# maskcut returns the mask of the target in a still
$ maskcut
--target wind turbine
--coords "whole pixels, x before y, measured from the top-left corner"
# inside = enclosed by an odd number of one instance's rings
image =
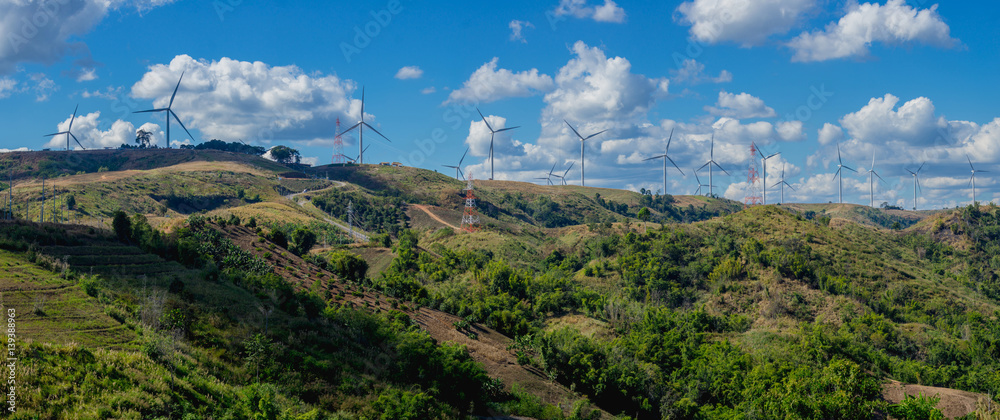
[[[766,197],[766,192],[767,188],[766,179],[767,169],[766,163],[768,159],[775,157],[780,154],[780,152],[774,153],[765,157],[759,148],[755,150],[757,150],[762,159],[763,165],[763,179],[762,181],[763,185],[763,189],[762,194],[763,204],[765,205],[767,204]]]
[[[170,117],[173,116],[177,123],[182,127],[193,141],[193,136],[183,124],[177,115],[171,108],[184,75],[184,72],[182,72],[167,107],[163,108],[153,109],[133,112],[137,113],[166,112],[166,147],[170,149]]]
[[[870,191],[871,203],[871,207],[874,208],[874,194],[873,183],[874,177],[878,177],[885,184],[885,180],[881,178],[881,177],[875,170],[875,153],[873,150],[873,156],[871,169],[868,171],[869,175]]]
[[[574,160],[565,171],[563,175],[552,175],[554,176],[561,179],[562,185],[568,185],[566,179],[566,177],[574,164],[576,164]]]
[[[478,108],[476,108],[482,119],[491,133],[490,147],[489,156],[490,157],[491,173],[490,180],[494,179],[494,155],[493,151],[494,139],[495,134],[498,133],[519,128],[519,126],[505,128],[498,130],[494,130]]]
[[[79,141],[71,131],[73,123],[78,110],[78,105],[77,105],[71,118],[68,129],[65,131],[46,135],[43,137],[49,137],[64,134],[66,134],[66,150],[69,151],[70,147],[69,139],[72,137],[82,149],[86,150],[85,148]]]
[[[911,171],[907,169],[907,170],[911,175],[913,179],[914,183],[914,205],[913,210],[916,211],[917,209],[917,192],[918,188],[920,188],[919,184],[918,175],[926,163],[924,161],[916,171]]]
[[[543,180],[541,179],[547,180],[549,186],[550,185],[554,185],[551,179],[554,175],[553,172],[556,165],[556,163],[554,163],[552,168],[550,170],[547,175],[547,177],[536,178],[534,179]]]
[[[839,201],[841,205],[843,203],[842,196],[842,170],[845,168],[854,172],[858,172],[855,169],[845,166],[842,161],[840,149],[838,144],[838,169],[835,174],[835,178],[839,178]]]
[[[351,161],[351,162],[355,163],[359,162],[357,158],[351,158],[348,156],[344,155],[344,158]],[[364,148],[361,153],[365,152],[371,146],[369,145]]]
[[[700,179],[697,174],[698,170],[695,170],[694,172],[696,179],[698,183],[698,188],[696,192],[694,193],[697,195],[701,195],[702,193],[702,187],[705,187],[710,185],[702,184],[700,180]]]
[[[786,186],[790,188],[794,191],[795,191],[794,187],[793,187],[785,181],[784,174],[784,165],[783,163],[781,175],[781,180],[777,183],[773,185],[772,186],[772,187],[781,185],[780,193],[781,203],[778,204],[783,204],[784,202],[783,193],[785,185]]]
[[[347,133],[356,128],[358,128],[359,134],[359,152],[358,163],[363,165],[363,153],[368,149],[363,146],[363,132],[364,127],[367,127],[383,138],[391,143],[391,141],[368,123],[364,121],[364,112],[365,90],[363,86],[362,92],[362,96],[360,118],[359,122],[347,129],[336,135],[340,136]]]
[[[671,142],[672,138],[673,129],[672,129],[663,155],[661,155],[644,159],[644,161],[659,159],[663,159],[663,193],[665,196],[667,188],[667,182],[666,178],[667,174],[667,169],[666,162],[669,160],[672,165],[676,168],[684,175],[683,171],[679,167],[668,155],[669,146]]]
[[[697,169],[699,170],[707,166],[709,167],[710,176],[709,185],[708,183],[709,191],[709,197],[713,196],[713,165],[717,167],[725,173],[732,176],[714,160],[714,134],[713,132],[711,143],[710,160]]]
[[[456,179],[460,179],[459,178],[460,173],[464,181],[464,174],[461,170],[461,165],[469,150],[469,148],[467,148],[467,149],[460,160],[457,166],[446,165],[442,165],[442,166],[456,169]]]
[[[971,176],[970,183],[973,188],[973,204],[977,203],[976,202],[976,192],[975,177],[976,173],[981,172],[985,173],[989,171],[975,169],[968,155],[967,154],[967,159],[970,165],[972,175]]]
[[[585,137],[579,134],[577,130],[565,120],[564,121],[579,138],[581,142],[581,186],[585,186],[585,170],[584,149],[585,141],[598,135],[608,130],[603,130]]]

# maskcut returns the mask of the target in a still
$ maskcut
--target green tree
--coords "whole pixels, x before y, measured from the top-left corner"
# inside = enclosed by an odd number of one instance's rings
[[[303,227],[298,227],[290,234],[291,238],[292,246],[288,249],[297,255],[303,255],[308,253],[311,248],[315,245],[317,239],[315,233],[308,229]]]
[[[152,133],[141,129],[136,132],[136,136],[135,141],[137,145],[138,143],[139,148],[145,148],[150,147],[152,140]]]
[[[648,207],[644,207],[637,213],[637,217],[644,222],[644,233],[645,231],[645,223],[649,221],[651,215],[650,211]]]
[[[75,196],[71,194],[66,199],[66,207],[70,210],[75,210],[76,204]]]
[[[295,163],[300,163],[301,159],[301,156],[299,151],[283,145],[279,145],[270,150],[271,157],[277,162],[286,164]]]
[[[338,251],[331,254],[329,259],[332,270],[335,274],[344,279],[354,282],[358,282],[364,279],[368,269],[368,263],[364,260],[347,251]]]
[[[121,211],[116,211],[112,222],[112,226],[115,233],[120,241],[127,242],[130,240],[131,234],[131,222],[125,212]]]

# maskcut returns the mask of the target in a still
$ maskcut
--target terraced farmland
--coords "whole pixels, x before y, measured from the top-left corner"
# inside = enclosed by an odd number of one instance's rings
[[[105,313],[97,299],[87,295],[75,282],[62,279],[59,275],[41,268],[26,261],[25,255],[0,249],[0,300],[5,315],[10,307],[16,309],[16,330],[18,340],[67,344],[76,343],[89,348],[130,348],[136,338],[135,332]]]

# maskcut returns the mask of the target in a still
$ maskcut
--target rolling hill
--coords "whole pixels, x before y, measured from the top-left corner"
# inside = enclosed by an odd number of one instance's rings
[[[851,205],[805,204],[744,208],[732,201],[688,196],[658,196],[618,190],[491,181],[474,182],[482,224],[477,233],[459,231],[465,184],[439,173],[414,168],[360,165],[289,168],[256,157],[222,152],[148,150],[87,152],[62,163],[73,152],[46,152],[0,155],[0,169],[14,174],[15,214],[39,219],[42,175],[57,190],[56,212],[46,205],[46,222],[0,222],[0,261],[7,269],[1,285],[5,304],[24,312],[22,358],[28,366],[23,380],[42,388],[41,397],[23,396],[26,416],[170,418],[462,418],[469,415],[547,418],[925,418],[937,407],[948,417],[993,415],[1000,384],[1000,210],[993,206],[914,212]],[[347,203],[351,202],[351,224],[368,239],[360,243],[346,237]],[[94,372],[74,388],[79,364]]]

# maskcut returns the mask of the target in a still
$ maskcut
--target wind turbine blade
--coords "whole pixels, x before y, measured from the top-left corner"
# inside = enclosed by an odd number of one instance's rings
[[[565,177],[571,169],[575,163],[575,161],[574,160],[566,170],[564,173],[563,178],[565,178]]]
[[[360,117],[359,121],[363,122],[364,120],[364,113],[365,93],[365,88],[363,85],[362,95],[361,108],[360,113]]]
[[[76,142],[81,148],[81,149],[86,150],[86,149],[78,139],[72,133],[68,133]]]
[[[567,122],[569,121],[564,120],[564,121],[571,129],[581,140],[581,141],[584,140],[583,136],[578,133],[572,125]]]
[[[858,171],[854,169],[846,166],[842,166],[842,168],[850,170],[854,172],[856,172]]]
[[[460,173],[462,179],[465,180],[464,173],[461,169],[462,168],[455,168],[459,171],[459,175]]]
[[[191,140],[194,141],[194,137],[193,136],[184,125],[179,118],[176,113],[175,113],[171,110],[167,111],[172,115],[177,122],[185,131],[188,135]]]
[[[167,108],[167,110],[171,108],[180,85],[184,75],[183,71],[176,85]]]
[[[838,171],[836,171],[834,176],[833,179],[834,180],[836,180],[839,175],[840,177],[843,167],[841,166],[842,167],[838,167]]]
[[[920,166],[916,172],[919,173],[922,169],[926,163],[927,162],[923,162]]]
[[[984,170],[976,170],[976,172],[986,173],[990,171]]]
[[[70,132],[72,129],[73,122],[75,121],[75,117],[77,114],[78,109],[79,105],[78,104],[74,110],[67,132]]]
[[[911,175],[916,176],[916,173],[913,171],[911,171],[907,169],[905,170],[911,174]]]
[[[467,148],[467,149],[460,160],[459,165],[460,167],[470,149],[470,147]]]
[[[489,123],[485,117],[477,107],[477,111],[480,115],[482,119],[487,126],[489,130],[493,133],[497,132],[495,131],[494,131]]]
[[[872,161],[871,170],[874,171],[875,167],[875,153],[873,150],[873,157]]]
[[[721,170],[728,175],[731,176],[728,172],[717,163],[713,161],[712,163]]]
[[[608,131],[607,129],[590,135],[585,138],[581,139],[584,140],[584,141],[594,137]]]
[[[711,161],[706,163],[700,167],[696,169],[696,172],[699,171],[710,164],[711,163],[712,163]]]
[[[55,133],[42,136],[44,137],[49,137],[63,134],[67,134],[69,132],[58,132],[60,133]]]
[[[365,146],[363,150],[361,151],[364,152],[368,152],[366,151],[370,148],[371,144],[370,144],[366,146]]]
[[[457,166],[447,165],[441,165],[444,167],[455,169],[459,168]]]
[[[674,129],[672,128],[668,138],[668,142],[665,149],[665,155],[668,154],[669,147],[671,143],[672,139],[672,135],[674,131]]]
[[[785,181],[785,185],[794,191],[796,191],[796,189],[791,185],[786,182]]]
[[[840,166],[844,166],[842,164],[842,158],[840,149],[839,144],[839,142],[837,146],[838,154],[838,162]]]
[[[967,154],[967,159],[970,165],[970,169],[971,167],[974,172],[975,170],[975,169],[971,161],[971,160]]]
[[[162,108],[158,109],[155,109],[138,111],[132,112],[135,113],[146,113],[159,112],[166,111],[169,109],[167,108]]]
[[[682,175],[686,176],[683,171],[672,159],[665,155],[663,156],[670,161],[682,174]]]
[[[554,175],[552,174],[557,163],[554,163],[552,167],[549,172],[549,176],[550,176]]]
[[[505,128],[498,130],[496,130],[495,133],[499,133],[505,131],[512,130],[518,128],[520,128],[520,126],[516,126],[514,127]]]
[[[871,172],[877,177],[884,183],[888,184],[877,172],[873,171]]]
[[[358,127],[363,123],[360,122],[356,124],[336,135],[339,136],[340,136]]]
[[[391,140],[390,140],[377,130],[366,122],[362,122],[363,125],[369,128],[377,134],[385,139],[391,143]]]
[[[919,178],[918,178],[915,180],[918,190],[922,192],[922,187],[919,182]]]
[[[658,155],[658,156],[647,158],[642,161],[646,161],[658,159],[666,157],[666,155]]]
[[[764,160],[766,160],[774,157],[778,155],[780,155],[781,152],[776,152],[778,153],[774,153],[766,157],[764,157]]]

